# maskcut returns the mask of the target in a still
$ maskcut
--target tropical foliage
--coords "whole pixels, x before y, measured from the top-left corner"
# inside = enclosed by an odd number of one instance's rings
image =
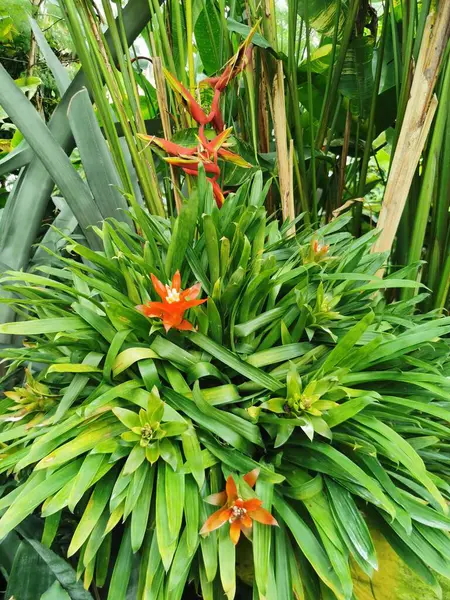
[[[0,66],[0,113],[3,137],[0,177],[8,176],[8,194],[0,223],[2,398],[0,402],[0,567],[9,600],[173,600],[200,596],[207,600],[242,599],[363,600],[362,582],[373,579],[389,546],[421,582],[422,599],[444,598],[450,576],[449,358],[450,318],[441,314],[448,301],[450,274],[448,220],[449,184],[450,3],[441,1],[368,3],[361,0],[295,0],[286,4],[214,0],[34,2],[30,12],[20,0],[10,0],[0,10],[0,56],[10,56],[16,40],[28,66],[23,72]],[[67,69],[66,51],[75,48],[79,69]]]
[[[443,338],[450,330],[449,319],[412,315],[413,302],[405,301],[387,305],[376,289],[417,286],[403,271],[382,280],[375,277],[386,256],[368,253],[373,233],[356,240],[342,230],[348,219],[341,218],[312,234],[308,229],[294,237],[266,216],[261,179],[257,177],[218,209],[206,180],[191,197],[172,228],[167,221],[139,212],[139,234],[123,223],[108,221],[97,231],[104,250],[97,253],[68,238],[63,256],[32,274],[9,272],[2,277],[7,290],[21,297],[12,302],[26,320],[2,325],[1,333],[27,336],[24,347],[2,353],[12,361],[10,373],[25,362],[32,365],[24,388],[18,387],[2,401],[2,471],[15,473],[18,485],[1,499],[0,535],[8,534],[39,507],[45,520],[44,543],[76,559],[86,588],[105,589],[105,598],[123,599],[130,584],[136,597],[181,598],[187,582],[192,582],[205,598],[234,597],[236,589],[235,551],[227,525],[203,536],[215,527],[207,500],[226,486],[231,498],[271,512],[279,526],[253,522],[254,590],[263,598],[316,597],[328,587],[337,598],[352,598],[351,559],[370,575],[378,564],[367,523],[377,523],[398,553],[437,593],[439,586],[432,571],[449,575],[447,444],[449,346]],[[208,302],[185,310],[198,331],[164,331],[165,313],[144,316],[137,308],[149,301],[158,304],[153,288],[177,305],[178,280],[164,288],[161,283],[179,268],[182,288],[199,282]],[[254,491],[242,475],[256,469],[259,474]],[[76,527],[68,537],[65,525],[71,513],[76,516]],[[228,500],[216,495],[212,502],[227,505]]]

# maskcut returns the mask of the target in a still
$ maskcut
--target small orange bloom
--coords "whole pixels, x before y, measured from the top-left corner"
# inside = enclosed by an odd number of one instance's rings
[[[311,243],[312,250],[314,254],[322,255],[326,255],[329,249],[329,245],[323,245],[319,243],[315,238]]]
[[[193,325],[188,321],[183,318],[186,310],[204,303],[208,299],[197,299],[201,289],[201,284],[197,283],[185,290],[181,292],[181,277],[179,271],[174,274],[171,285],[165,285],[152,274],[151,277],[154,289],[161,298],[162,302],[151,302],[135,307],[147,317],[161,318],[166,332],[173,328],[179,330],[194,330]]]
[[[238,542],[242,531],[247,535],[251,529],[253,520],[257,521],[263,524],[275,526],[279,524],[275,519],[266,509],[262,508],[262,501],[257,498],[245,500],[239,497],[236,484],[231,474],[227,479],[225,491],[210,496],[205,500],[212,504],[222,506],[219,510],[212,514],[207,520],[201,529],[200,534],[207,534],[221,527],[228,521],[230,524],[230,537],[235,546]],[[256,469],[244,475],[243,479],[252,487],[254,487],[260,470]]]

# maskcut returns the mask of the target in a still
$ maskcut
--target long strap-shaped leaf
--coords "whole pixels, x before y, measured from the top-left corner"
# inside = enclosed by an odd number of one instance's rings
[[[102,221],[102,215],[93,201],[91,193],[73,166],[69,158],[53,136],[31,103],[16,85],[4,67],[0,64],[0,103],[21,132],[43,164],[55,183],[60,189],[83,230],[91,246],[99,248],[101,243],[89,227]]]
[[[86,88],[85,88],[73,96],[69,109],[68,116],[81,158],[88,183],[96,204],[103,217],[113,217],[119,220],[126,220],[131,226],[131,220],[126,213],[128,206],[124,197],[120,192],[121,184],[111,153],[102,134]]]
[[[54,184],[52,178],[37,156],[34,156],[28,166],[21,172],[4,210],[0,224],[0,261],[13,269],[23,269],[27,264],[32,246],[36,239]],[[67,115],[69,104],[73,96],[88,83],[83,71],[79,71],[61,100],[51,118],[48,127],[55,140],[68,155],[73,150],[75,143]],[[127,39],[130,44],[135,40],[150,18],[150,12],[147,0],[130,0],[123,12],[123,22]],[[13,319],[13,313],[7,305],[1,305],[0,310],[0,322],[6,322]],[[114,61],[115,53],[113,45],[110,50]],[[21,165],[27,164],[28,160],[24,160]],[[27,155],[30,149],[25,149]],[[107,32],[107,41],[110,37]]]

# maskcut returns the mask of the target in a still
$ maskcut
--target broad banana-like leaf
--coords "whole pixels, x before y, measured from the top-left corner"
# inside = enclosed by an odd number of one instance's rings
[[[374,83],[372,65],[373,60],[374,40],[373,36],[359,36],[351,41],[347,51],[339,85],[339,90],[345,97],[349,99],[351,112],[362,117],[366,117],[370,106]]]
[[[304,20],[308,20],[310,27],[318,33],[331,37],[334,31],[337,16],[338,4],[336,0],[299,0],[297,7],[300,17]],[[348,0],[342,0],[339,18],[339,33],[343,28],[348,6]]]

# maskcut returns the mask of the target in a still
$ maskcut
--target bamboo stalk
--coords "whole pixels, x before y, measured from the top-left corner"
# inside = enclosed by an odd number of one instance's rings
[[[167,140],[170,140],[172,136],[170,124],[168,104],[164,76],[163,77],[162,60],[158,57],[154,56],[152,61],[153,63],[153,71],[155,79],[157,99],[160,110],[160,114],[164,135]],[[180,213],[182,202],[178,189],[178,184],[173,165],[169,165],[176,207],[178,213]]]
[[[431,14],[427,20],[423,40],[406,110],[385,192],[384,199],[378,222],[377,229],[381,232],[372,249],[373,252],[382,252],[391,250],[417,165],[430,129],[431,125],[438,103],[436,98],[433,94],[445,48],[447,44],[450,32],[450,3],[445,1],[434,22]]]
[[[345,184],[345,178],[350,139],[352,120],[350,105],[347,110],[343,142],[342,151],[339,162],[338,186],[337,193],[337,199],[336,208],[338,208],[342,203]]]
[[[289,219],[293,220],[295,216],[293,209],[293,198],[290,199],[290,191],[291,179],[289,165],[289,158],[286,131],[286,115],[284,86],[283,65],[282,61],[277,61],[277,70],[274,78],[273,87],[273,121],[277,152],[278,164],[279,181],[283,220]]]

